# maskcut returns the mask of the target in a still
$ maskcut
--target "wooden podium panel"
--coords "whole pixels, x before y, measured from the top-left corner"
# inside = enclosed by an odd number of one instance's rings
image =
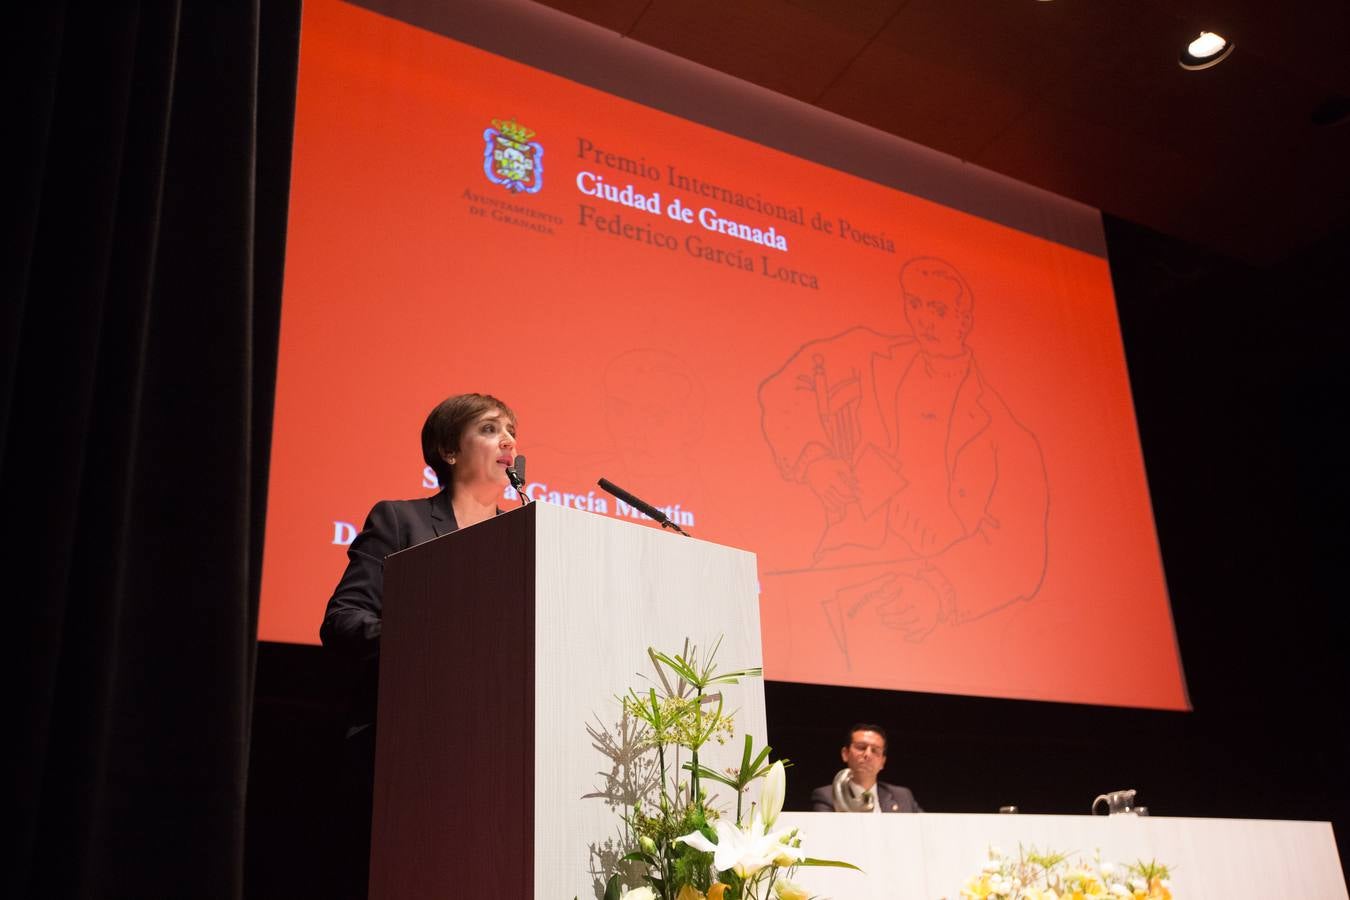
[[[647,647],[675,652],[689,639],[702,650],[721,638],[721,669],[761,665],[756,567],[753,554],[599,515],[540,502],[399,553],[386,559],[370,897],[380,900],[481,896],[563,898],[594,896],[608,840],[621,837],[620,812],[594,793],[615,793],[624,768],[595,746],[595,734],[619,738],[619,693],[654,682]],[[761,746],[766,738],[762,683],[754,679],[727,690],[728,709],[736,709],[737,738],[749,732]],[[707,763],[722,768],[739,760],[739,744],[709,752]]]

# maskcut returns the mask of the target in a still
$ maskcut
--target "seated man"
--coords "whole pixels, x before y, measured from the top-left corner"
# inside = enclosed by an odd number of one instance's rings
[[[909,788],[876,781],[886,762],[886,732],[879,725],[859,723],[850,728],[849,741],[841,749],[841,757],[847,768],[847,775],[842,771],[833,784],[814,789],[812,796],[812,811],[828,812],[833,811],[884,812],[916,813],[922,811]]]

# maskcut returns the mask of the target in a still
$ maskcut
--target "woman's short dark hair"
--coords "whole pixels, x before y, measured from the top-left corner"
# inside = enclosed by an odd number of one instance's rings
[[[484,413],[498,409],[515,424],[516,415],[505,403],[490,395],[475,393],[467,393],[448,397],[442,401],[428,414],[421,432],[421,442],[424,461],[433,469],[442,487],[450,487],[452,468],[444,458],[446,454],[458,452],[460,440],[466,427]]]

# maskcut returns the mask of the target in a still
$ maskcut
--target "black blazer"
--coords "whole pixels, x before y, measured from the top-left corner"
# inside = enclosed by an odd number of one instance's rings
[[[923,812],[909,788],[878,781],[876,794],[883,813],[912,813]],[[833,786],[827,785],[814,789],[812,796],[812,810],[819,812],[834,812]]]
[[[320,632],[322,644],[335,653],[351,681],[348,737],[373,724],[378,693],[378,659],[383,597],[383,567],[385,556],[458,530],[447,489],[431,497],[413,500],[380,501],[372,508],[361,531],[348,549],[349,562],[327,606]]]

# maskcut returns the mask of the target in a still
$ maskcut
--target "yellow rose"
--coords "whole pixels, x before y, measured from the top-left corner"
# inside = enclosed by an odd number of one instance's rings
[[[691,885],[686,884],[682,887],[677,896],[676,900],[707,900],[706,896]]]
[[[779,900],[809,900],[809,894],[804,888],[786,879],[780,879],[774,883],[775,892]]]
[[[719,882],[712,885],[707,893],[707,900],[723,900],[723,896],[729,886]]]

